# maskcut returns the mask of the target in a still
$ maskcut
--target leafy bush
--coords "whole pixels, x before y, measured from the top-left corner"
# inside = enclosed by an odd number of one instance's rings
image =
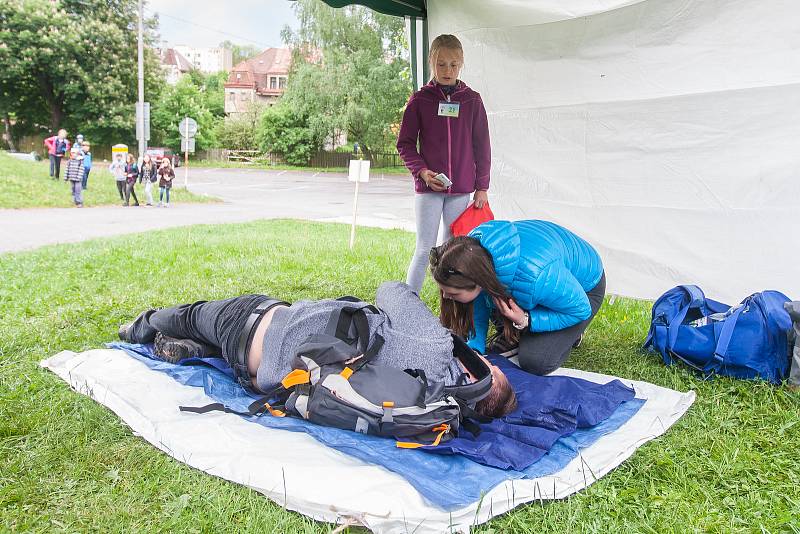
[[[279,102],[275,106],[268,108],[262,115],[258,137],[259,145],[262,151],[275,153],[283,157],[287,163],[300,166],[307,165],[313,152],[320,148],[321,142],[315,139],[308,125],[308,118],[288,105]]]

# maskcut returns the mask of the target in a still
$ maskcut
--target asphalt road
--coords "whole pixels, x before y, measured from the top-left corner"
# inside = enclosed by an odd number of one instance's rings
[[[351,223],[355,184],[348,182],[345,174],[237,169],[197,168],[189,170],[188,185],[192,192],[221,198],[224,202],[212,204],[172,204],[171,208],[109,206],[79,209],[73,208],[0,209],[0,253],[32,249],[51,244],[80,241],[97,237],[111,236],[195,224],[214,224],[274,218],[293,218],[332,222]],[[359,184],[358,225],[414,230],[414,192],[407,176],[387,175],[373,172],[370,183]],[[184,185],[184,169],[178,168],[175,184]]]

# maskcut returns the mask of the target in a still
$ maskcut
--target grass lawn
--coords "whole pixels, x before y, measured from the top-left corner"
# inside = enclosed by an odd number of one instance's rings
[[[256,492],[210,476],[169,458],[137,437],[109,410],[73,391],[55,375],[39,368],[36,362],[63,349],[78,351],[100,347],[116,336],[117,326],[147,307],[258,292],[292,300],[353,294],[371,300],[381,280],[402,279],[414,244],[412,233],[362,228],[355,252],[347,249],[349,227],[290,221],[274,221],[220,226],[197,226],[44,248],[31,252],[0,255],[0,362],[0,531],[229,532],[327,532],[332,527],[284,510]],[[721,379],[705,382],[681,367],[665,368],[656,356],[639,352],[649,322],[649,303],[617,298],[612,306],[607,301],[568,364],[573,367],[647,381],[678,390],[697,390],[696,405],[664,436],[643,446],[632,458],[581,493],[559,502],[528,504],[479,528],[476,532],[599,532],[608,533],[715,532],[800,532],[800,393],[759,383]],[[429,280],[422,294],[427,303],[436,308],[435,294]]]
[[[0,150],[0,208],[70,207],[74,206],[69,184],[63,181],[67,162],[62,162],[61,179],[57,182],[49,178],[49,161],[34,162],[17,159]],[[117,205],[121,203],[114,179],[105,165],[95,165],[88,178],[88,190],[84,192],[84,205],[88,207],[104,205]],[[215,202],[219,200],[214,197],[194,194],[181,187],[173,187],[170,199],[172,203],[199,202]],[[136,193],[141,203],[145,203],[144,184],[137,184]],[[158,197],[158,188],[156,183],[153,194],[156,202]]]

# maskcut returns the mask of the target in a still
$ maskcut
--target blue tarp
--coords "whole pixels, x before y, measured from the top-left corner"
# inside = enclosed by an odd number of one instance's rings
[[[501,421],[482,426],[483,431],[477,439],[467,433],[439,447],[413,450],[398,449],[393,440],[313,424],[300,419],[263,416],[252,420],[267,427],[307,433],[322,443],[363,461],[381,466],[402,476],[430,502],[445,510],[454,510],[476,501],[491,489],[506,480],[546,476],[561,469],[582,450],[628,421],[646,401],[634,398],[632,390],[617,380],[605,385],[568,377],[540,377],[526,373],[502,358],[493,358],[494,363],[503,368],[518,396],[519,408]],[[151,346],[111,343],[109,347],[121,349],[152,369],[166,373],[181,384],[203,388],[208,396],[236,410],[245,410],[253,399],[233,379],[224,361],[216,358],[204,359],[205,365],[195,365],[199,360],[186,360],[183,365],[174,365],[153,358]]]

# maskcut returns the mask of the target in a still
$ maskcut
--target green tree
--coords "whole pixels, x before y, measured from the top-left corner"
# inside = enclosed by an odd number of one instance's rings
[[[288,163],[301,166],[307,164],[314,150],[318,148],[319,144],[312,136],[310,129],[307,127],[308,119],[299,109],[284,101],[280,101],[275,105],[266,109],[262,116],[259,134],[259,142],[261,149],[265,152],[270,152],[281,155]]]
[[[196,150],[202,150],[216,146],[216,119],[208,107],[205,95],[200,88],[193,83],[191,77],[183,76],[175,86],[165,88],[158,102],[151,106],[151,146],[165,146],[179,151],[181,142],[178,125],[184,117],[192,117],[198,124],[198,131],[196,137]]]
[[[404,28],[402,19],[380,14],[358,5],[335,10],[318,0],[298,0],[295,7],[300,26],[296,33],[285,27],[283,34],[284,40],[295,50],[292,74],[282,101],[298,109],[299,115],[308,117],[307,127],[314,142],[332,137],[336,131],[346,131],[350,142],[359,142],[367,154],[393,146],[395,135],[391,127],[400,122],[402,109],[411,91],[409,64],[402,57]]]
[[[219,146],[227,149],[238,150],[259,150],[259,137],[261,120],[262,115],[265,109],[265,105],[252,102],[245,111],[238,113],[224,120],[218,121],[216,135]]]
[[[135,135],[135,103],[137,99],[137,4],[135,0],[2,0],[0,4],[0,112],[12,114],[29,128],[43,128],[52,131],[62,127],[74,134],[80,131],[94,140],[105,142],[133,142]],[[147,100],[155,100],[161,85],[162,75],[156,58],[148,49],[146,56],[145,92]],[[157,20],[146,20],[146,41],[152,44]]]
[[[223,71],[209,74],[205,74],[198,70],[194,69],[188,75],[191,81],[200,91],[203,95],[205,106],[215,117],[224,117],[224,85],[227,81],[228,73]]]
[[[232,63],[234,67],[241,62],[256,56],[262,52],[262,49],[253,45],[238,45],[233,43],[229,40],[225,40],[218,46],[231,50],[232,54]]]

